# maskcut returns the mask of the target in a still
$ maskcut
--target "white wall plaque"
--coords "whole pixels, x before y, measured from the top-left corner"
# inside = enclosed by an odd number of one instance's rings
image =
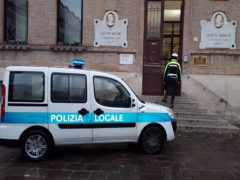
[[[134,55],[132,54],[120,54],[119,60],[120,58],[119,62],[120,60],[120,64],[123,64],[128,65],[133,64],[134,60]]]
[[[115,46],[128,47],[127,34],[127,32],[128,20],[126,19],[119,20],[118,14],[114,11],[107,11],[104,16],[103,19],[103,20],[98,19],[94,19],[95,31],[95,38],[94,45],[95,47],[104,46]]]
[[[201,25],[201,41],[199,47],[200,49],[211,48],[221,48],[236,49],[236,32],[237,22],[236,20],[228,21],[224,13],[222,12],[215,12],[212,17],[211,21],[201,20],[200,27]]]

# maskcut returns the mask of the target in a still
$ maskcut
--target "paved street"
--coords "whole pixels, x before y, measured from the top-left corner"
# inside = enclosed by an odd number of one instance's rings
[[[159,155],[144,155],[135,145],[105,145],[65,147],[57,148],[54,154],[50,156],[48,160],[36,163],[25,160],[21,154],[19,149],[6,148],[0,147],[0,179],[88,179],[122,180],[129,179],[133,180],[138,179],[146,179],[150,180],[155,179],[164,179],[168,180],[175,179],[197,179],[201,180],[212,179],[239,179],[240,175],[240,137],[236,136],[209,134],[185,133],[178,132],[176,140],[165,145],[163,152]]]

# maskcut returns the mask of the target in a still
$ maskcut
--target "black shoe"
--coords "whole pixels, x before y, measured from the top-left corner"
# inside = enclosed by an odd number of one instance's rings
[[[171,103],[170,108],[173,108],[175,106],[172,104]]]
[[[165,103],[167,103],[167,99],[162,99],[161,101]]]

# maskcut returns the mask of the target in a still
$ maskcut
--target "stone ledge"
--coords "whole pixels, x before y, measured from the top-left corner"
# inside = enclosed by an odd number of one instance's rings
[[[30,50],[51,51],[49,50],[58,51],[77,52],[81,52],[85,50],[85,47],[76,46],[72,46],[56,45],[29,45],[11,44],[4,44],[0,45],[0,50]]]
[[[59,45],[40,45],[26,44],[28,45],[22,44],[0,44],[0,50],[31,50],[46,51],[73,52],[78,52],[82,53],[83,52],[102,53],[115,53],[119,54],[123,53],[130,54],[136,54],[138,50],[130,48],[112,47],[102,47],[84,46],[77,46]]]
[[[82,52],[86,50],[86,48],[82,46],[73,46],[59,45],[51,45],[49,49],[54,51],[58,51],[71,52]]]
[[[240,53],[238,48],[236,52],[236,50],[231,51],[233,52],[228,52],[224,51],[226,52],[218,50],[217,50],[213,52],[214,51],[202,52],[193,52],[189,54],[191,55],[207,55],[212,56],[210,55],[215,55],[226,56],[224,55],[231,56],[240,56]]]
[[[103,53],[107,52],[108,53],[116,53],[120,54],[121,53],[132,54],[136,54],[137,52],[137,50],[132,48],[128,48],[116,47],[106,47],[108,46],[102,47],[98,47],[88,46],[84,46],[86,47],[86,51],[89,52]]]
[[[16,45],[9,44],[5,45],[0,45],[0,50],[29,50],[30,48],[30,46],[28,45]]]

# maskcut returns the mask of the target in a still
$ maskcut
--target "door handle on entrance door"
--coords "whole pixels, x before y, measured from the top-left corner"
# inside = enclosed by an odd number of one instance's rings
[[[95,110],[94,113],[95,114],[99,116],[100,115],[104,113],[104,111],[103,111],[99,108]]]
[[[77,112],[83,116],[89,113],[89,111],[84,108],[83,108]]]

